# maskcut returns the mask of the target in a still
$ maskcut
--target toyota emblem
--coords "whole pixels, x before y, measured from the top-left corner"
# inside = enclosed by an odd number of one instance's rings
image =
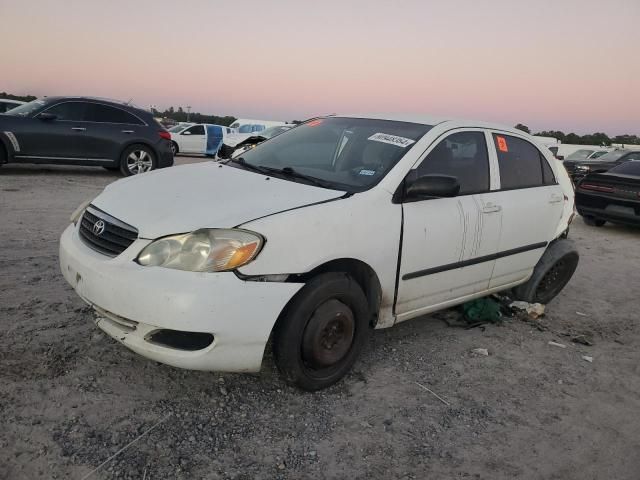
[[[100,220],[97,220],[93,226],[93,233],[98,236],[102,235],[105,229],[105,225],[104,221]]]

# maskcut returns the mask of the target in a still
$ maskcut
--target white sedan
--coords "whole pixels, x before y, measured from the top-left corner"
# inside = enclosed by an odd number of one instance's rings
[[[309,391],[333,384],[350,370],[372,328],[381,328],[511,288],[516,299],[546,304],[570,281],[579,257],[567,235],[574,210],[574,193],[566,172],[546,148],[522,131],[500,125],[417,116],[355,116],[320,117],[287,131],[225,163],[199,163],[154,172],[112,183],[95,199],[76,210],[60,241],[60,265],[65,278],[83,299],[97,311],[97,326],[123,345],[148,358],[181,368],[241,372],[258,372],[270,337],[276,364],[287,381]]]
[[[232,128],[220,125],[210,124],[188,124],[181,127],[174,127],[170,131],[174,156],[179,153],[202,154],[209,156],[214,156],[222,144],[226,136],[234,132]]]

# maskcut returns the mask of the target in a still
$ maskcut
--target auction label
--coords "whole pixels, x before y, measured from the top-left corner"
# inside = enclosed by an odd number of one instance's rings
[[[370,140],[390,144],[405,148],[416,142],[408,138],[382,133],[377,133],[367,138]]]

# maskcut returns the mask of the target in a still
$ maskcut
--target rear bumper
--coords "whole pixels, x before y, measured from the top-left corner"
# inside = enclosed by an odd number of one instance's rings
[[[60,243],[60,266],[64,277],[84,301],[95,308],[98,314],[97,325],[110,336],[137,353],[153,360],[186,369],[225,371],[236,372],[259,371],[264,350],[274,324],[285,305],[303,284],[266,282],[244,282],[231,272],[215,273],[194,273],[155,267],[142,267],[133,261],[137,254],[150,241],[138,239],[117,258],[107,257],[90,249],[80,239],[76,227],[70,225],[62,235]],[[215,340],[205,348],[195,351],[167,347],[151,342],[149,336],[159,329],[210,333]]]
[[[170,145],[170,141],[166,140],[168,141],[163,141],[163,144],[157,147],[158,159],[158,163],[157,168],[163,168],[172,166],[174,163],[174,157]]]
[[[581,207],[577,209],[579,214],[584,217],[592,217],[596,219],[604,220],[616,223],[621,223],[631,225],[640,226],[640,215],[629,215],[616,213],[612,213],[609,211],[597,208]]]

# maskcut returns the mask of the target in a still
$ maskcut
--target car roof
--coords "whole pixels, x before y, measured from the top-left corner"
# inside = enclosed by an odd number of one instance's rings
[[[360,113],[362,114],[341,114],[332,116],[347,118],[358,118],[386,120],[404,122],[415,123],[433,126],[447,123],[452,128],[463,127],[476,128],[483,128],[513,132],[519,134],[525,134],[527,133],[509,126],[488,122],[475,120],[459,119],[452,117],[446,117],[432,116],[421,114],[404,114],[400,113],[382,114]]]

